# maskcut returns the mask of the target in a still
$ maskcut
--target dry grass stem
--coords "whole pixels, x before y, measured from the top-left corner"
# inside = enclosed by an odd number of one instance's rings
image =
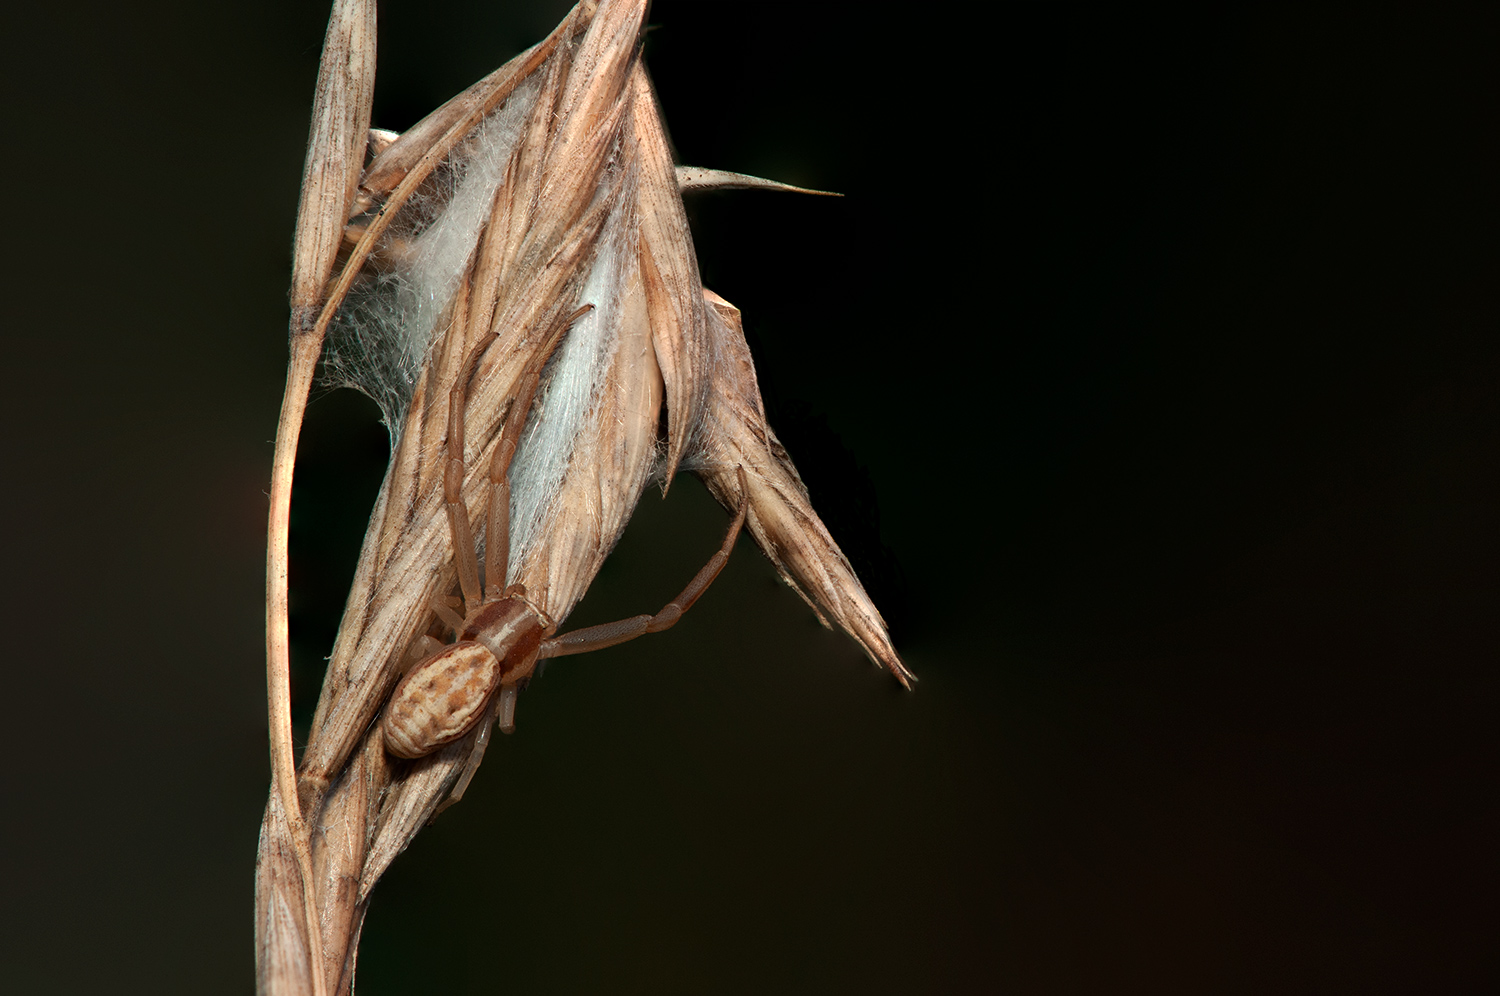
[[[267,592],[267,676],[273,788],[262,832],[257,874],[274,877],[282,888],[257,891],[256,928],[258,987],[265,991],[307,991],[320,996],[326,991],[325,974],[311,969],[310,951],[322,948],[309,836],[295,790],[290,709],[287,542],[289,532],[292,471],[302,417],[323,337],[312,331],[313,319],[342,241],[347,209],[357,188],[370,120],[375,66],[375,6],[371,0],[337,0],[331,14],[320,65],[296,231],[291,292],[291,357],[274,458],[268,533]]]
[[[674,166],[640,51],[646,0],[580,3],[549,37],[452,100],[403,135],[367,130],[373,57],[373,5],[341,0],[330,23],[299,223],[293,298],[293,362],[277,451],[268,588],[268,663],[275,784],[265,816],[257,879],[258,988],[263,994],[352,993],[358,939],[371,891],[390,863],[442,806],[457,800],[482,755],[503,696],[481,710],[486,719],[426,756],[401,761],[387,753],[379,720],[393,689],[456,615],[442,603],[460,586],[453,537],[478,536],[509,556],[488,567],[503,584],[522,585],[537,619],[559,625],[583,596],[649,484],[685,468],[700,476],[727,509],[747,502],[746,525],[760,547],[826,623],[837,623],[906,686],[912,680],[887,638],[884,623],[811,505],[795,469],[767,424],[737,309],[702,287],[681,197],[682,189],[745,187],[798,190],[739,174]],[[329,375],[365,389],[381,403],[396,440],[292,791],[286,632],[285,542],[292,462],[307,385],[327,332]]]

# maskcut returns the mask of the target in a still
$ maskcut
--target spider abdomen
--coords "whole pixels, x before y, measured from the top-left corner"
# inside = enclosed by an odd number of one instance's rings
[[[423,756],[467,733],[481,717],[502,674],[500,660],[483,644],[474,640],[450,644],[440,652],[416,665],[396,687],[382,721],[386,750],[394,756],[409,759]]]

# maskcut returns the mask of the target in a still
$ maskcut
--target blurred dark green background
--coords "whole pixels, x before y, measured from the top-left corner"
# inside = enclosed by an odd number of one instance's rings
[[[1495,14],[1489,5],[1412,14],[1231,11],[1175,16],[1036,5],[931,4],[875,14],[855,5],[656,3],[646,52],[681,160],[845,192],[842,201],[748,193],[701,196],[690,204],[706,283],[743,309],[770,416],[922,684],[909,696],[816,621],[746,541],[705,601],[672,633],[551,666],[520,701],[517,734],[493,748],[469,796],[419,837],[377,890],[361,948],[360,993],[1467,992],[1497,984],[1495,731],[1500,472]],[[8,478],[9,763],[5,767],[3,985],[11,993],[215,993],[252,988],[252,861],[269,776],[262,695],[264,498],[284,366],[289,246],[325,9],[319,3],[230,5],[42,5],[6,15]],[[311,406],[294,509],[294,621],[299,715],[310,709],[386,450],[372,404],[326,391]],[[400,129],[550,29],[564,3],[385,4],[375,124]],[[707,558],[726,519],[695,482],[683,479],[665,503],[652,494],[574,620],[581,624],[655,609]]]

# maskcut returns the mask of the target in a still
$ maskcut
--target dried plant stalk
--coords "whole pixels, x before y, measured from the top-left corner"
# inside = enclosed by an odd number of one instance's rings
[[[510,471],[508,583],[523,583],[535,608],[560,624],[582,598],[650,481],[689,468],[731,509],[740,501],[742,471],[751,535],[825,622],[836,622],[906,685],[912,680],[891,646],[878,613],[809,503],[800,479],[766,422],[737,310],[702,287],[681,200],[681,188],[761,186],[794,189],[736,174],[674,166],[639,52],[646,0],[580,3],[551,35],[400,136],[369,133],[370,163],[350,181],[352,120],[363,136],[368,117],[368,74],[338,69],[357,61],[344,37],[360,37],[373,53],[371,5],[342,0],[331,22],[316,119],[305,185],[293,303],[293,365],[278,451],[268,591],[268,659],[276,782],[265,817],[257,879],[258,986],[266,994],[352,992],[358,936],[373,885],[482,757],[489,720],[428,756],[402,762],[386,754],[377,717],[433,623],[432,602],[453,592],[457,579],[443,484],[454,385],[465,388],[463,475],[453,528],[483,537],[505,521],[486,523],[489,465],[507,425],[523,430]],[[285,652],[285,505],[296,435],[311,365],[331,324],[336,338],[327,366],[380,400],[397,443],[374,511],[293,792]],[[534,407],[518,401],[520,384],[547,363]],[[344,268],[330,280],[340,239]],[[343,235],[332,240],[328,219],[337,216]],[[666,440],[656,435],[665,403]]]
[[[296,796],[290,718],[287,540],[289,531],[292,466],[314,368],[322,348],[322,330],[313,319],[343,237],[343,224],[358,183],[370,118],[375,66],[375,8],[372,0],[338,0],[331,14],[320,67],[296,233],[291,298],[291,358],[277,437],[268,532],[267,597],[267,650],[269,726],[274,784],[261,836],[257,875],[276,879],[281,888],[256,892],[258,986],[264,991],[308,991],[320,996],[326,991],[324,973],[311,971],[308,952],[322,947],[307,826]]]

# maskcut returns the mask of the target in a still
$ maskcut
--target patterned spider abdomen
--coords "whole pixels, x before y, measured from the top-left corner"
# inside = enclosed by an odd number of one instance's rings
[[[480,718],[501,678],[500,662],[490,650],[479,642],[465,641],[447,646],[440,652],[416,665],[401,681],[393,694],[382,721],[386,750],[394,756],[409,759],[423,756],[467,733]]]

